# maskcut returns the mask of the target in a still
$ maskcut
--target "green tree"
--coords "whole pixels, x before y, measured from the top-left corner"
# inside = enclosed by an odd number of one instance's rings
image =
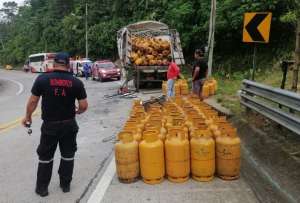
[[[1,13],[0,17],[3,16],[1,17],[8,21],[12,21],[16,15],[17,13],[18,8],[18,4],[16,2],[12,1],[8,1],[3,3],[3,7],[4,8],[0,9],[0,15]]]
[[[0,63],[22,63],[29,54],[40,52],[54,52],[62,50],[68,51],[73,55],[84,55],[85,49],[85,3],[88,2],[88,32],[90,57],[94,59],[103,58],[117,58],[116,34],[117,30],[128,24],[143,20],[154,20],[166,23],[171,28],[177,29],[180,33],[184,54],[189,61],[195,48],[206,45],[208,36],[210,8],[210,1],[188,0],[100,0],[27,0],[25,5],[16,10],[13,3],[7,5],[9,15],[4,14],[4,10],[0,13],[6,16],[10,16],[8,20],[0,22]],[[294,49],[296,21],[300,9],[296,8],[298,0],[266,0],[262,1],[244,0],[217,0],[217,15],[215,45],[215,67],[227,70],[245,70],[249,68],[251,46],[242,43],[242,36],[243,16],[245,12],[262,11],[269,11],[273,13],[271,40],[269,44],[259,46],[260,58],[265,64],[260,65],[267,66],[273,58],[278,59],[286,55]]]

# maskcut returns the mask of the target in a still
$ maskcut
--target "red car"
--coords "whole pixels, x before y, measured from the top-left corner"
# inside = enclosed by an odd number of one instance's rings
[[[105,79],[109,79],[116,78],[119,80],[120,80],[121,74],[121,70],[112,62],[108,60],[100,60],[102,61],[97,61],[93,63],[92,68],[92,79],[95,80],[100,80],[102,83]]]

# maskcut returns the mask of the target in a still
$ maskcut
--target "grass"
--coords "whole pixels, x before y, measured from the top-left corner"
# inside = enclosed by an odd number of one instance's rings
[[[218,82],[218,88],[217,93],[215,97],[218,103],[220,103],[225,107],[229,109],[235,114],[240,114],[241,109],[240,106],[238,94],[238,90],[240,90],[242,81],[244,78],[240,74],[232,75],[234,76],[230,78],[226,77],[223,77],[217,74],[214,76]]]
[[[215,96],[218,102],[222,104],[224,107],[229,108],[232,112],[236,114],[240,113],[240,109],[239,98],[237,95],[237,91],[240,89],[242,80],[246,77],[243,73],[235,73],[231,75],[227,75],[220,73],[216,73],[215,75],[214,73],[214,77],[218,82],[218,88],[216,96]],[[190,67],[188,68],[182,68],[180,72],[184,75],[185,79],[189,80],[189,85],[191,89],[191,69]]]
[[[224,107],[228,108],[235,114],[239,114],[241,111],[239,100],[239,98],[237,95],[238,90],[240,90],[243,78],[247,78],[247,73],[241,73],[237,72],[232,74],[231,76],[223,76],[219,74],[215,74],[215,77],[218,81],[218,91],[216,97],[217,101],[221,103]],[[280,88],[283,75],[280,67],[276,67],[263,71],[258,71],[256,74],[256,81],[261,83],[275,87]],[[292,78],[293,74],[291,70],[287,74],[286,86],[286,90],[290,90],[292,85]],[[300,92],[300,80],[298,84],[298,92]],[[298,78],[300,79],[300,74]]]
[[[258,82],[259,82],[275,87],[280,88],[283,75],[283,74],[280,68],[278,67],[274,68],[273,68],[265,72],[262,76],[258,77]],[[286,82],[285,85],[285,89],[290,90],[291,90],[292,86],[293,71],[291,70],[289,70],[287,76]],[[300,74],[297,76],[299,77],[298,86],[298,92],[300,92]]]

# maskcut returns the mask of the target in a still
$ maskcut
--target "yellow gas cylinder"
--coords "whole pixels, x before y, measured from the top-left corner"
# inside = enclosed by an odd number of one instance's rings
[[[166,137],[166,133],[165,131],[162,135],[161,130],[161,129],[154,126],[150,127],[148,127],[144,132],[143,130],[142,139],[143,140],[147,139],[146,138],[149,134],[153,134],[158,137],[161,141],[164,141]]]
[[[237,129],[232,126],[228,123],[223,123],[219,125],[219,128],[222,133],[222,134],[227,135],[234,137],[237,136]]]
[[[160,112],[161,110],[161,106],[158,104],[150,104],[149,106],[149,110],[147,111],[151,111]]]
[[[220,116],[216,118],[215,117],[214,122],[219,123],[227,123],[226,116]]]
[[[216,156],[217,174],[219,177],[225,180],[234,180],[239,178],[241,160],[240,159],[240,143],[241,145],[240,139],[238,136],[234,136],[227,135],[223,136],[220,136],[216,138]]]
[[[180,96],[181,95],[180,88],[180,82],[176,81],[174,87],[175,96]]]
[[[211,136],[207,136],[202,133],[198,133],[192,137],[190,142],[191,148],[191,168],[192,178],[198,181],[202,181],[204,182],[212,180],[214,176],[215,170],[215,142],[212,138]]]
[[[172,136],[177,136],[175,135],[180,134],[185,135],[183,136],[187,139],[189,139],[189,132],[187,127],[181,126],[169,126],[168,129],[167,133],[167,137]]]
[[[206,127],[208,126],[204,126],[201,128],[193,129],[190,133],[190,139],[193,137],[198,137],[196,136],[200,135],[208,137],[213,137],[213,135],[211,131]]]
[[[133,115],[143,118],[146,116],[146,111],[145,113],[144,109],[136,109],[134,113],[131,115]]]
[[[192,109],[189,109],[185,111],[185,115],[188,117],[192,117],[199,116],[199,114],[197,110],[195,110],[192,106]]]
[[[209,92],[210,94],[209,90],[209,86],[207,82],[205,82],[202,88],[202,97],[204,98],[208,98],[209,96]]]
[[[142,130],[144,129],[144,124],[139,121],[140,120],[134,120],[130,119],[125,123],[124,127],[131,127],[136,128]]]
[[[165,173],[164,147],[162,142],[155,133],[147,133],[149,134],[145,134],[145,138],[139,145],[140,164],[141,174],[142,177],[144,182],[148,184],[154,184],[161,183],[163,180]]]
[[[178,109],[178,106],[181,106],[183,101],[181,96],[180,87],[176,96],[176,91],[175,93],[175,97],[173,99],[175,103],[175,105],[178,105],[176,106]]]
[[[194,129],[203,128],[203,127],[207,128],[206,123],[205,125],[204,119],[198,116],[199,117],[193,117],[188,119],[187,122],[186,122],[189,128],[189,131],[193,131]]]
[[[133,102],[133,107],[140,106],[141,106],[142,101],[140,100],[142,99],[134,99]]]
[[[166,167],[166,171],[168,179],[172,182],[180,183],[188,180],[190,171],[190,157],[189,142],[186,138],[184,132],[168,136],[168,137],[165,142],[165,151]]]
[[[163,95],[167,95],[167,81],[163,81],[162,86],[162,93]]]
[[[181,95],[188,95],[189,93],[188,85],[185,79],[184,81],[182,81],[180,88]]]
[[[164,114],[163,113],[162,111],[155,111],[151,112],[148,112],[148,113],[152,119],[153,116],[154,117],[160,117]]]
[[[124,133],[120,136],[120,140],[119,142],[115,144],[115,157],[117,174],[121,182],[130,183],[135,181],[139,175],[139,155],[138,144],[133,138],[132,134],[128,133]]]
[[[138,143],[140,142],[142,138],[142,134],[140,129],[135,128],[131,127],[126,127],[122,129],[124,130],[120,132],[118,136],[119,141],[120,140],[123,134],[126,133],[131,133],[135,141],[139,142]]]
[[[165,125],[172,126],[184,126],[186,123],[185,119],[183,118],[185,117],[179,117],[175,116],[177,117],[168,117],[167,124]]]
[[[213,123],[208,126],[209,128],[212,132],[218,130],[218,126],[215,124]]]
[[[218,117],[218,113],[213,111],[204,111],[205,115],[207,119],[212,119]]]
[[[213,124],[213,119],[205,119],[205,123],[208,127],[209,126]]]
[[[216,93],[218,87],[217,80],[216,81],[213,77],[212,80],[211,80],[214,85],[214,89]]]
[[[166,117],[162,115],[160,116],[153,116],[149,117],[148,122],[151,122],[149,123],[154,122],[160,123],[160,126],[164,126],[166,122]]]
[[[208,83],[209,89],[209,95],[214,95],[215,94],[214,83],[213,84],[210,80]]]
[[[131,113],[135,113],[137,111],[143,111],[144,109],[145,108],[141,105],[137,105],[133,106],[133,107],[131,111]]]
[[[147,133],[147,131],[156,131],[157,134],[159,138],[163,141],[165,140],[167,132],[165,128],[164,127],[160,125],[160,126],[151,125],[147,125],[145,128],[144,134],[145,133]]]

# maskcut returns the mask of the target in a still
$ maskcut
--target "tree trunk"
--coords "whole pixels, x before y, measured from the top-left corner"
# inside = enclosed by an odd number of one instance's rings
[[[295,58],[295,65],[293,71],[293,79],[292,90],[296,92],[297,92],[298,78],[299,69],[300,65],[300,18],[298,18],[297,23],[296,37],[296,41]]]

